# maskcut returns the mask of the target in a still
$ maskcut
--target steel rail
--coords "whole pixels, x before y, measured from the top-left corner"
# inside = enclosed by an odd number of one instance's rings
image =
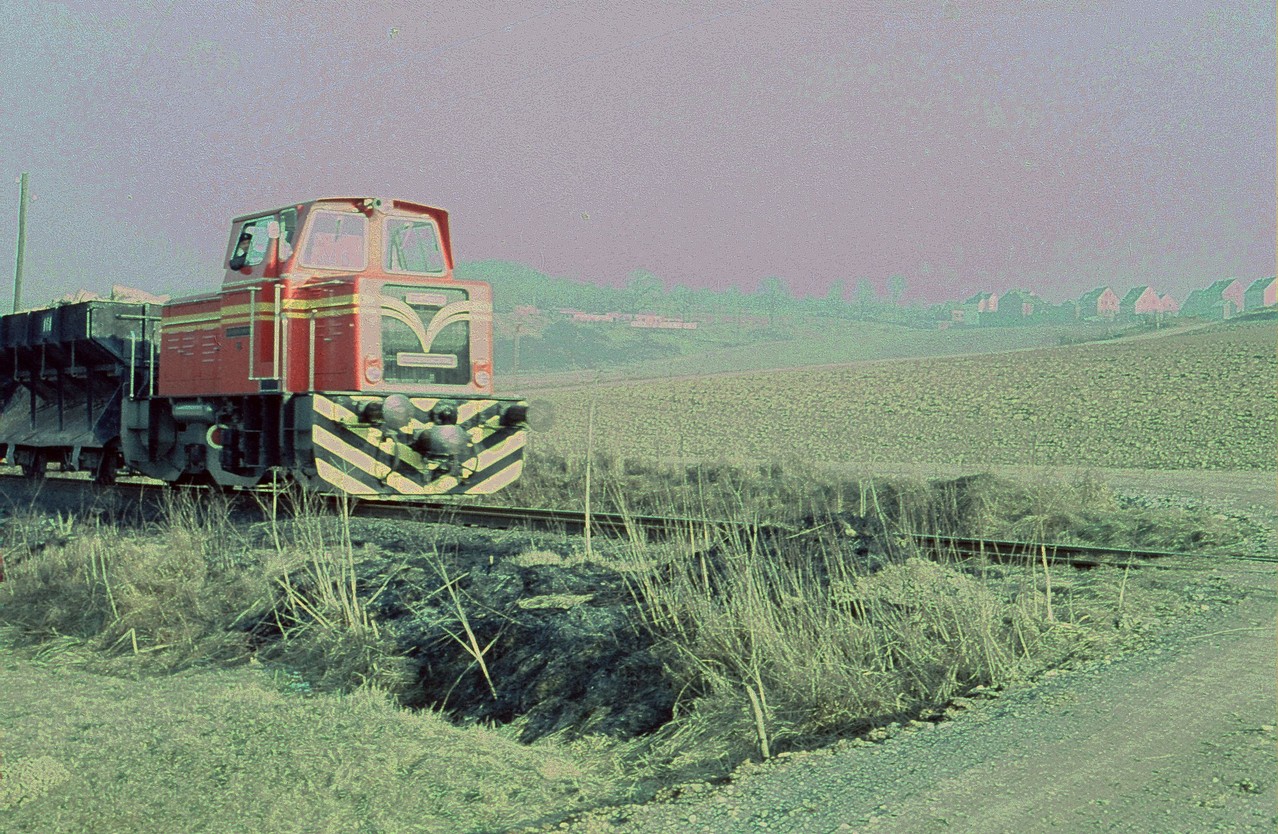
[[[783,524],[755,524],[730,520],[602,512],[592,512],[588,519],[584,511],[465,503],[447,500],[370,499],[321,496],[329,509],[348,512],[355,517],[442,523],[500,529],[531,527],[581,535],[588,525],[595,534],[650,538],[702,534],[731,530],[743,537],[776,540],[825,537],[839,539],[840,531],[826,532],[832,525],[804,528]],[[920,533],[890,535],[898,542],[909,541],[926,551],[949,558],[1000,561],[1044,561],[1081,567],[1132,567],[1151,560],[1196,560],[1225,558],[1233,560],[1278,563],[1278,556],[1240,553],[1188,553],[1128,547],[1109,547],[1081,544],[971,538]],[[33,498],[46,489],[71,492],[73,498],[97,500],[108,495],[126,497],[169,490],[169,484],[133,477],[107,488],[82,478],[51,473],[39,482],[13,475],[0,475],[0,482],[23,484]],[[274,491],[269,486],[234,493],[246,499],[260,500]]]
[[[1001,561],[1033,559],[1082,567],[1116,566],[1122,567],[1154,559],[1184,559],[1225,558],[1278,563],[1278,557],[1243,554],[1199,554],[1128,547],[1109,547],[1081,544],[970,538],[919,533],[902,536],[925,550],[962,559],[979,558]],[[420,520],[440,521],[477,526],[505,528],[520,526],[557,526],[566,532],[583,533],[588,523],[584,511],[486,505],[468,505],[442,501],[416,502],[373,500],[359,502],[351,512],[358,517],[403,518],[406,511]],[[697,531],[731,529],[762,538],[792,539],[818,535],[823,528],[799,529],[790,525],[762,524],[699,518],[592,512],[588,521],[593,532],[635,536],[641,534],[666,536]]]

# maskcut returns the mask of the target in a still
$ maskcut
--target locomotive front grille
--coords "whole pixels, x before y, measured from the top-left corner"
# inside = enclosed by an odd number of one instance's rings
[[[471,381],[471,303],[467,291],[462,288],[388,284],[380,288],[379,307],[381,318],[382,365],[384,380],[390,383],[410,383],[416,385],[468,385]]]
[[[502,415],[519,402],[489,398],[458,399],[454,398],[404,397],[412,405],[401,427],[369,415],[380,415],[388,397],[318,395],[313,395],[312,440],[317,476],[334,490],[354,495],[397,495],[490,494],[510,484],[521,475],[528,429],[521,425],[506,425]],[[466,449],[462,454],[437,454],[423,440],[437,427],[444,412],[464,434]]]

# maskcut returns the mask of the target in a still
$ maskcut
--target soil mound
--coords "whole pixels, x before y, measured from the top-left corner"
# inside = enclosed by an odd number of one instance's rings
[[[603,541],[588,560],[578,539],[532,545],[526,537],[471,529],[449,534],[450,542],[424,553],[421,544],[432,537],[424,532],[419,539],[404,524],[360,531],[356,543],[375,545],[358,566],[359,592],[369,603],[369,610],[413,664],[416,681],[402,697],[407,706],[440,709],[457,720],[501,724],[520,722],[520,739],[527,742],[555,732],[571,737],[590,733],[629,738],[653,731],[671,719],[677,693],[665,667],[663,645],[638,617],[643,595],[635,578],[645,570],[660,580],[678,557],[672,546],[668,563],[640,562],[619,552],[620,543]],[[870,572],[885,563],[881,526],[868,520],[850,516],[834,519],[846,555]],[[754,545],[771,558],[793,560],[828,531],[815,524],[787,536],[760,535]],[[696,554],[713,574],[728,569],[719,544]],[[662,551],[649,545],[643,552],[647,560]]]

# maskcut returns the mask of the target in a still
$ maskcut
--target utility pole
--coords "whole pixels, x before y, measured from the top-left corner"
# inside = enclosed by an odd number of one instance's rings
[[[16,261],[14,281],[13,312],[18,312],[20,303],[23,268],[25,241],[26,214],[28,199],[28,172],[22,172],[20,178],[20,203]]]

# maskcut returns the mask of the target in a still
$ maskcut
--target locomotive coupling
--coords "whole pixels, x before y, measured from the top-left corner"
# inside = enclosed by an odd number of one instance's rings
[[[457,408],[455,404],[443,399],[435,405],[431,412],[433,424],[416,432],[410,445],[412,449],[423,456],[442,461],[442,467],[447,471],[454,471],[461,478],[463,469],[460,462],[471,456],[471,441],[468,432],[457,424]]]
[[[459,474],[461,470],[460,462],[471,456],[471,442],[467,433],[462,427],[454,424],[433,425],[418,431],[415,435],[411,444],[412,449],[425,457],[443,461],[443,466],[448,470],[455,470]]]

